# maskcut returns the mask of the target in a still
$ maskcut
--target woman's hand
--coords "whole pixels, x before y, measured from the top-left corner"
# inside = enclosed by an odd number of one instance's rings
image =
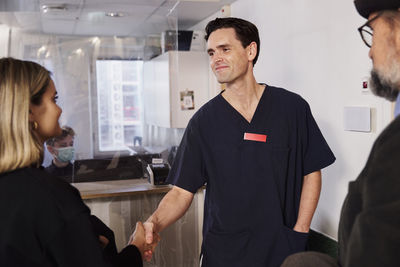
[[[141,253],[142,257],[145,261],[150,261],[154,252],[155,248],[160,240],[160,236],[156,233],[153,234],[153,242],[152,244],[148,244],[146,243],[145,232],[142,222],[136,222],[136,227],[134,232],[131,236],[129,241],[129,245],[134,245],[138,248]]]

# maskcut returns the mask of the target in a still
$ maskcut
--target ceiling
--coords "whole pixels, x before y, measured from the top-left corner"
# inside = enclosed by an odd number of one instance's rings
[[[26,31],[62,35],[109,36],[141,36],[160,33],[166,30],[178,28],[182,30],[187,29],[216,12],[226,5],[232,4],[236,0],[183,0],[179,1],[171,0],[0,0],[0,24],[6,24],[12,27],[22,28]],[[114,16],[106,16],[107,13]]]

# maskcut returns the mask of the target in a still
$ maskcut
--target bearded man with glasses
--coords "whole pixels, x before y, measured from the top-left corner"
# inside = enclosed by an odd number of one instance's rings
[[[283,264],[282,267],[327,266],[346,266],[381,267],[400,266],[400,117],[397,116],[400,105],[400,99],[399,95],[400,83],[400,0],[355,0],[354,3],[359,14],[369,20],[358,29],[365,44],[370,48],[369,55],[373,63],[370,83],[374,94],[396,102],[395,119],[380,135],[375,142],[365,167],[357,179],[349,184],[348,194],[343,205],[339,226],[339,253],[338,261],[325,254],[313,252],[298,253],[288,257]]]

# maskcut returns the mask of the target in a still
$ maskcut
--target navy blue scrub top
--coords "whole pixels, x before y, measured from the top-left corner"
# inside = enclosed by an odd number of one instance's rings
[[[307,102],[298,95],[281,88],[266,86],[250,124],[220,94],[204,105],[191,119],[186,129],[168,178],[170,183],[193,193],[206,183],[206,194],[204,212],[203,239],[202,251],[203,257],[202,266],[279,266],[286,256],[305,249],[308,234],[296,232],[292,230],[297,220],[303,177],[308,174],[321,169],[333,163],[335,158],[314,120]],[[244,140],[244,133],[252,133],[266,135],[266,142]]]

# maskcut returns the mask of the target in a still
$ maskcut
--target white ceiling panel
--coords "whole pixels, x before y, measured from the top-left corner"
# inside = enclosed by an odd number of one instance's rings
[[[44,5],[49,4],[47,5],[58,4],[82,4],[88,0],[39,0],[40,5]],[[15,0],[13,1],[17,1],[19,0]]]
[[[31,27],[40,29],[40,18],[36,15],[38,14],[34,12],[32,16],[32,12],[0,12],[0,24],[9,25],[7,26],[14,27],[20,27],[21,24],[27,27],[31,26]]]
[[[128,5],[141,6],[139,5],[152,6],[159,6],[163,3],[167,1],[165,0],[110,0],[85,0],[84,3],[90,5],[90,4],[103,5],[103,4],[110,5],[117,5],[121,4]],[[83,0],[79,0],[81,1]]]
[[[30,0],[29,11],[29,16],[24,17],[27,12],[23,10],[25,4],[27,0],[0,0],[6,3],[0,6],[0,22],[8,20],[15,25],[15,21],[11,22],[10,16],[1,11],[1,6],[9,10],[8,14],[13,12],[19,27],[29,31],[40,32],[51,34],[86,35],[93,36],[136,36],[152,34],[159,34],[165,30],[178,28],[184,30],[191,27],[202,20],[219,10],[224,5],[231,4],[235,0],[183,0],[179,1],[173,0]],[[121,17],[109,17],[105,15],[109,12],[120,13]]]
[[[42,31],[45,33],[52,34],[56,33],[62,35],[70,35],[74,34],[75,27],[75,23],[70,20],[50,20],[42,19]]]

